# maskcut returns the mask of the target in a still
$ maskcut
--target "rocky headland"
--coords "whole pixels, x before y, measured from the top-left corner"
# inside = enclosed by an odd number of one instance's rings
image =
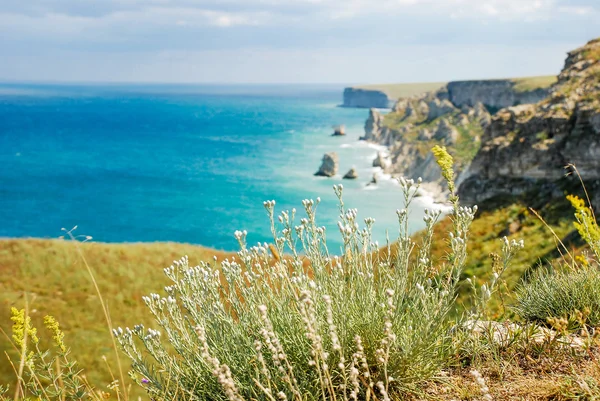
[[[428,191],[439,201],[445,200],[447,188],[430,150],[435,145],[445,145],[454,158],[461,201],[467,204],[477,204],[496,197],[518,195],[543,190],[544,195],[563,196],[564,183],[558,186],[557,181],[564,181],[564,165],[575,163],[583,177],[591,183],[600,182],[600,40],[596,39],[569,53],[564,68],[557,78],[539,77],[528,79],[451,82],[435,92],[399,99],[386,115],[372,108],[365,124],[365,134],[361,139],[388,147],[389,157],[383,162],[379,153],[373,164],[381,166],[386,173],[413,179],[422,178]],[[590,185],[593,192],[600,185]],[[600,188],[595,198],[600,202]]]
[[[361,139],[388,147],[388,157],[379,152],[373,163],[373,167],[381,167],[384,172],[393,175],[417,180],[420,176],[425,183],[424,188],[439,201],[445,200],[446,188],[439,168],[430,150],[436,144],[443,145],[456,150],[457,171],[461,171],[470,161],[479,147],[479,139],[483,132],[483,127],[490,123],[491,118],[485,107],[479,103],[474,107],[463,106],[462,108],[457,107],[448,100],[438,98],[436,93],[429,93],[424,95],[401,99],[395,104],[391,112],[385,115],[372,108],[365,124],[365,134]]]
[[[462,201],[469,204],[480,204],[487,201],[504,197],[516,197],[524,195],[531,201],[538,197],[551,198],[564,197],[564,189],[571,184],[579,186],[578,178],[565,177],[565,166],[573,162],[585,181],[595,206],[600,206],[600,109],[600,39],[596,39],[569,53],[557,82],[549,91],[549,96],[535,104],[515,106],[503,109],[494,115],[482,138],[481,148],[463,175],[459,193]]]
[[[371,108],[388,108],[392,107],[394,103],[394,99],[390,98],[384,91],[372,89],[366,89],[350,87],[344,89],[342,107]]]
[[[473,107],[478,103],[482,103],[487,107],[494,110],[520,104],[536,103],[548,96],[551,85],[556,81],[556,77],[550,76],[540,76],[524,78],[459,81],[445,83],[416,83],[358,86],[345,88],[343,95],[343,107],[391,109],[399,99],[420,96],[429,93],[435,93],[440,100],[448,100],[457,107],[465,105]]]

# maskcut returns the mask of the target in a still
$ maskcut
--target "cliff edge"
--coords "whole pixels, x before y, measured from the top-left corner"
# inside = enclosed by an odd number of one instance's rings
[[[589,42],[584,46],[569,53],[557,82],[551,89],[547,98],[535,104],[514,106],[500,110],[492,119],[483,136],[481,147],[464,175],[459,191],[460,200],[467,204],[478,204],[494,199],[527,195],[529,200],[541,196],[562,197],[564,188],[574,178],[566,178],[564,166],[574,162],[585,181],[596,207],[600,204],[600,120],[600,38]]]

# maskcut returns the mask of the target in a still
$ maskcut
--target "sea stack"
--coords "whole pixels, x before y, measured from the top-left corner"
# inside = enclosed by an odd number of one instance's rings
[[[358,178],[358,174],[356,169],[357,168],[353,167],[342,177],[345,179],[354,179]]]
[[[318,171],[313,175],[318,176],[332,177],[337,174],[339,166],[339,160],[338,156],[336,152],[328,152],[330,153],[325,153],[322,159],[322,163]]]
[[[333,132],[332,136],[342,136],[346,135],[345,131],[345,127],[344,125],[334,126],[334,134]]]

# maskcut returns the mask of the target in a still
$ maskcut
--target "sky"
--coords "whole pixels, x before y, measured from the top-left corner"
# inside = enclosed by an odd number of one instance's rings
[[[600,0],[23,0],[0,0],[0,81],[223,83],[370,83],[438,81],[557,74],[562,66],[567,52],[600,35]]]

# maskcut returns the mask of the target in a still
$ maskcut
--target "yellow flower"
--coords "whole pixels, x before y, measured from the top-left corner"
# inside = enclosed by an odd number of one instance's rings
[[[60,330],[59,324],[53,316],[48,315],[44,317],[44,323],[47,329],[53,333],[53,338],[56,344],[63,353],[67,352],[64,343],[63,339],[65,334]]]
[[[440,167],[442,171],[442,175],[448,184],[448,187],[452,195],[455,191],[454,177],[453,164],[454,164],[452,156],[447,152],[446,147],[441,147],[437,145],[432,148],[432,152],[436,159],[437,163]]]
[[[594,216],[590,208],[586,206],[585,200],[573,195],[567,195],[567,200],[569,200],[575,211],[576,222],[573,223],[581,236],[592,249],[598,257],[600,254],[600,229],[595,221]]]
[[[25,310],[23,309],[19,310],[13,307],[11,309],[11,320],[13,321],[12,332],[12,337],[16,344],[20,347],[27,346],[24,343],[26,334],[31,342],[35,344],[39,341],[37,337],[37,331],[31,324],[31,319],[29,316],[25,317]]]

